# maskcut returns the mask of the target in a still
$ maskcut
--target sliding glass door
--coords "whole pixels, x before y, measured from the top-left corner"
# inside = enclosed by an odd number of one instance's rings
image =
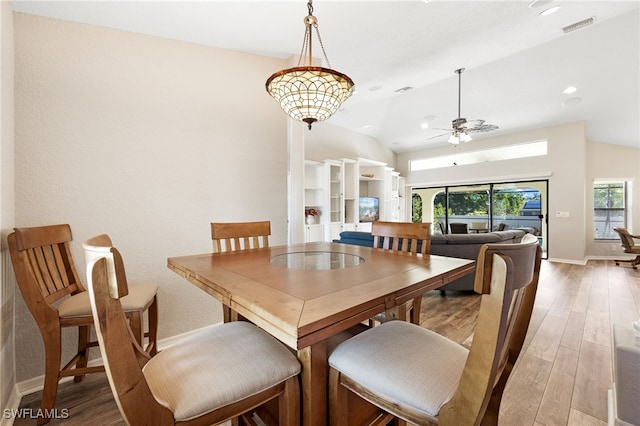
[[[498,230],[525,229],[537,236],[546,256],[547,240],[547,203],[548,181],[533,181],[485,184],[412,189],[413,212],[412,217],[414,222],[432,222],[434,233],[480,233]]]

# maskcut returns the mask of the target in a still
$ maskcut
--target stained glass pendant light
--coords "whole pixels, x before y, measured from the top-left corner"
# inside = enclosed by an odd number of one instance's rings
[[[329,68],[320,67],[312,65],[312,30],[315,30],[326,64],[330,66],[320,35],[316,18],[313,14],[312,0],[308,0],[308,15],[304,19],[306,29],[300,58],[297,66],[279,71],[269,77],[266,82],[266,90],[275,100],[279,102],[282,109],[293,119],[307,123],[310,131],[314,122],[326,120],[337,111],[340,106],[353,92],[354,84],[349,76]]]

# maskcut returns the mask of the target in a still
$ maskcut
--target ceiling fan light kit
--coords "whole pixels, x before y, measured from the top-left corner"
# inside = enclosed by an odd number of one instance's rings
[[[299,59],[298,66],[276,72],[268,78],[265,85],[267,91],[280,105],[283,110],[293,119],[307,123],[310,131],[314,122],[326,120],[338,110],[344,101],[350,97],[354,89],[354,83],[347,75],[331,69],[320,35],[316,18],[313,14],[312,0],[308,0],[308,15],[303,19],[306,27],[302,50]],[[329,68],[313,66],[312,61],[312,26],[316,33],[325,61]],[[304,64],[300,64],[304,59]]]

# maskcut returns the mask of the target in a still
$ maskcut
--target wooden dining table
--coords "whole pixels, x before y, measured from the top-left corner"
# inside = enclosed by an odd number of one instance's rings
[[[231,252],[201,254],[168,258],[168,268],[214,297],[294,350],[301,364],[302,425],[326,425],[328,420],[327,407],[327,359],[332,346],[329,342],[380,313],[386,312],[386,318],[400,318],[404,303],[474,271],[474,261],[434,255],[411,255],[347,244],[318,242]]]

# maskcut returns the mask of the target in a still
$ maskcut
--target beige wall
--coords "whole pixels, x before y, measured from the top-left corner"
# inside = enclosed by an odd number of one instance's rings
[[[271,220],[273,245],[286,243],[287,209],[287,148],[286,117],[264,90],[265,78],[284,65],[278,60],[113,30],[17,13],[15,21],[16,77],[16,226],[71,223],[74,238],[73,251],[81,277],[86,273],[80,242],[98,233],[108,233],[124,255],[130,280],[148,279],[160,283],[160,339],[222,320],[220,304],[166,268],[167,257],[211,251],[209,223],[213,221]],[[43,374],[42,342],[35,324],[19,295],[15,312],[16,327],[17,381]]]
[[[0,47],[1,51],[0,66],[0,198],[0,347],[0,407],[7,407],[11,399],[18,396],[12,393],[16,380],[14,368],[14,316],[15,282],[6,243],[6,236],[13,230],[14,220],[14,77],[13,17],[9,2],[2,0],[0,4]]]
[[[588,257],[598,257],[603,254],[596,249],[599,243],[593,243],[592,184],[594,178],[626,177],[640,184],[640,150],[601,143],[587,142],[583,121],[478,140],[459,146],[463,150],[477,150],[545,139],[548,141],[548,156],[477,164],[408,173],[408,160],[451,154],[453,148],[449,146],[397,155],[397,167],[407,178],[407,184],[413,186],[423,186],[536,179],[549,179],[548,205],[549,215],[548,227],[549,233],[548,259],[582,264]],[[632,196],[633,223],[640,227],[640,200],[637,183]],[[616,244],[606,243],[607,255],[611,256],[622,253]],[[570,218],[558,218],[554,215],[558,211],[570,212]],[[626,170],[621,174],[615,170]]]
[[[631,190],[628,195],[631,201],[633,216],[629,218],[628,229],[635,234],[640,234],[640,150],[632,148],[595,142],[588,142],[587,147],[587,174],[585,180],[585,187],[590,188],[595,180],[624,180],[631,181]],[[585,233],[587,237],[587,253],[593,257],[606,257],[621,254],[620,243],[596,241],[589,237],[593,232],[593,209],[586,209],[586,226]],[[593,191],[587,191],[586,206],[593,206]],[[624,255],[620,258],[629,258],[629,255]]]

